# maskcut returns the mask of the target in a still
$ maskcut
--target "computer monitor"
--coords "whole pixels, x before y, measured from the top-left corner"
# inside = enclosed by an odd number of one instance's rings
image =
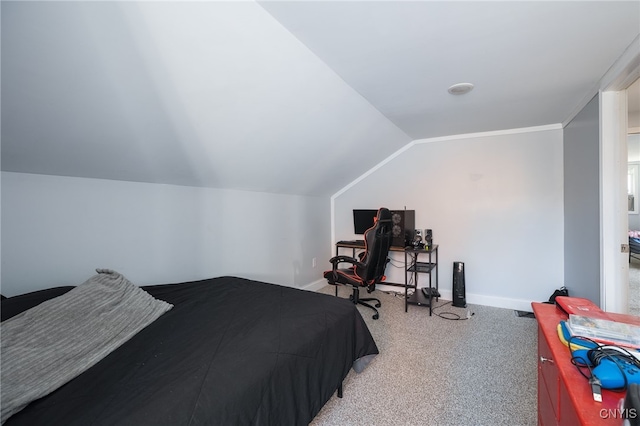
[[[374,224],[374,218],[376,217],[378,210],[366,209],[353,209],[354,229],[354,233],[358,235],[363,235],[367,229],[371,228]]]

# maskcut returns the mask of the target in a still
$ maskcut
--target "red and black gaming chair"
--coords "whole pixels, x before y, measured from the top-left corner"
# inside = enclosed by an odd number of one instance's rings
[[[379,313],[376,308],[381,306],[380,300],[375,298],[359,298],[359,287],[365,287],[370,294],[375,289],[375,285],[383,280],[386,266],[389,261],[388,254],[392,239],[392,224],[390,211],[386,208],[380,208],[376,216],[374,225],[364,233],[365,252],[360,255],[360,260],[346,256],[336,256],[330,259],[333,266],[332,270],[326,271],[324,275],[330,285],[352,285],[353,292],[349,299],[355,304],[360,304],[374,310],[373,319],[379,319]],[[341,263],[351,263],[351,267],[344,269],[337,267]],[[367,303],[369,301],[376,301],[375,307]]]

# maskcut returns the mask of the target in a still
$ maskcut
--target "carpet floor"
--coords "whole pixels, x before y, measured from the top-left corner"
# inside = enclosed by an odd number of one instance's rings
[[[372,310],[358,306],[381,352],[361,374],[351,371],[343,383],[344,395],[341,400],[334,395],[312,422],[311,426],[356,425],[451,425],[524,426],[537,425],[537,323],[535,319],[517,316],[513,310],[474,305],[467,307],[473,316],[465,320],[447,320],[435,314],[450,318],[467,318],[467,309],[452,307],[440,298],[433,316],[429,316],[428,307],[409,306],[408,312],[404,313],[404,300],[396,294],[376,291],[372,294],[382,300],[379,320],[372,320]],[[341,286],[339,297],[348,297],[351,291]],[[320,292],[334,294],[334,286],[326,286]]]
[[[629,313],[633,315],[640,316],[640,260],[633,256],[632,255],[629,265]]]

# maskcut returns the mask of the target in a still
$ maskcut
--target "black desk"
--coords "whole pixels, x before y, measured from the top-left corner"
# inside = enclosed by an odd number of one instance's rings
[[[436,244],[426,249],[417,249],[410,247],[403,247],[391,246],[390,251],[397,252],[403,252],[405,261],[405,280],[404,284],[389,282],[385,281],[378,284],[393,286],[404,287],[405,291],[405,312],[408,312],[408,304],[420,306],[429,307],[429,315],[432,316],[432,311],[433,299],[439,300],[432,294],[438,294],[438,245]],[[356,258],[356,251],[364,249],[364,240],[354,240],[350,241],[340,241],[336,243],[336,256],[341,248],[352,248],[352,257]],[[426,297],[418,286],[418,277],[420,273],[428,273],[430,297]],[[428,256],[428,262],[422,262],[418,260],[420,255]],[[414,290],[413,294],[409,297],[408,293],[409,287]],[[413,279],[410,285],[409,278],[412,274]],[[435,280],[431,276],[435,271]]]

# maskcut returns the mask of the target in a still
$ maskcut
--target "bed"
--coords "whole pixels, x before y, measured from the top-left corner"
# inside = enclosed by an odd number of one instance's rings
[[[337,390],[351,368],[360,372],[379,351],[362,317],[350,301],[323,294],[235,277],[220,277],[201,281],[140,287],[150,295],[173,306],[150,324],[84,372],[48,395],[34,401],[3,423],[10,426],[55,424],[76,425],[152,424],[157,425],[307,425]],[[3,322],[26,310],[58,297],[62,297],[75,287],[58,287],[2,300],[1,313]]]

